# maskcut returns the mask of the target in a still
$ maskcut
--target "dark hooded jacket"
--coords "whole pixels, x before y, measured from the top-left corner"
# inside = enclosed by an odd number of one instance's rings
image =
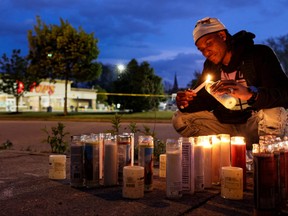
[[[227,109],[223,106],[215,99],[203,88],[194,99],[189,106],[181,111],[183,112],[212,111],[221,123],[245,123],[250,116],[253,110],[257,111],[258,110],[267,108],[280,107],[288,108],[288,79],[281,66],[277,57],[272,49],[265,45],[254,44],[254,34],[245,31],[241,31],[232,36],[231,41],[231,45],[232,57],[228,66],[225,66],[221,64],[216,65],[207,59],[204,64],[204,68],[201,76],[198,81],[198,85],[206,80],[207,74],[211,74],[214,81],[221,80],[221,69],[228,73],[236,70],[240,70],[244,77],[248,86],[254,86],[258,88],[259,93],[256,102],[251,105],[252,106],[242,110],[231,110]]]

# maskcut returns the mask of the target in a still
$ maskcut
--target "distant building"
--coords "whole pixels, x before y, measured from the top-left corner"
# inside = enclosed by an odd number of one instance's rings
[[[171,93],[175,93],[179,90],[177,76],[175,72],[174,79],[174,83],[172,89],[171,88]]]
[[[56,80],[56,83],[52,83],[46,80],[41,82],[37,87],[31,89],[31,91],[24,94],[19,100],[19,111],[46,111],[49,106],[55,111],[63,111],[64,107],[65,89],[65,81],[60,80]],[[67,108],[73,111],[77,109],[80,110],[96,110],[97,90],[95,89],[89,89],[71,88],[72,82],[69,82],[67,88]],[[16,100],[14,96],[3,93],[0,93],[0,111],[16,111]]]

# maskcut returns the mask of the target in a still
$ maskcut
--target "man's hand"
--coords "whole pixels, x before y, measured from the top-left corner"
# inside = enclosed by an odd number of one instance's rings
[[[210,87],[211,94],[229,94],[235,97],[244,100],[248,100],[250,97],[251,99],[252,94],[253,93],[249,92],[247,87],[239,83],[234,80],[220,80],[216,82]]]
[[[192,90],[188,89],[184,91],[181,91],[177,92],[176,101],[177,106],[179,109],[183,109],[189,106],[189,105],[195,96],[197,96],[197,94]]]

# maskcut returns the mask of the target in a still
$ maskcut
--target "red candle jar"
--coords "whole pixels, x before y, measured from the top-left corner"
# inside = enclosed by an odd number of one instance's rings
[[[239,167],[243,169],[243,189],[247,188],[246,187],[246,147],[245,138],[241,136],[232,136],[231,139],[231,166],[235,167]]]

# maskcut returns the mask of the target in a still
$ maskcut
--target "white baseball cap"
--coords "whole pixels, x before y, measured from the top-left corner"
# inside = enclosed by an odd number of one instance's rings
[[[204,19],[198,20],[193,31],[193,36],[195,44],[196,44],[197,40],[201,38],[201,37],[205,35],[223,30],[226,30],[226,28],[223,23],[221,23],[219,19],[215,18],[205,17]]]

